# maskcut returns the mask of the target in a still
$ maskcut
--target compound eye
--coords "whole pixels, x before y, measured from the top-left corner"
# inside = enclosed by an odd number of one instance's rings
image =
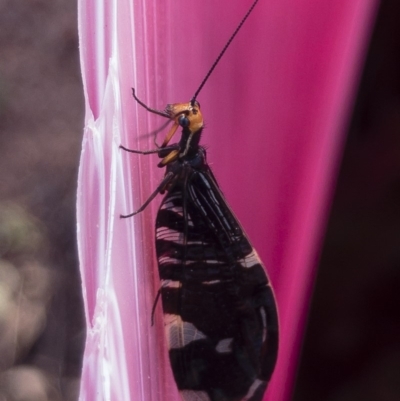
[[[189,126],[190,122],[188,118],[184,115],[181,115],[178,120],[180,126],[182,126],[184,128]]]

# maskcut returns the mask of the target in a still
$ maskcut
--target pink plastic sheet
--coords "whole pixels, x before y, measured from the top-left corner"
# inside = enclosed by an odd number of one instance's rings
[[[154,327],[150,326],[151,310],[159,284],[154,252],[154,220],[160,199],[155,200],[143,213],[128,220],[121,220],[118,215],[136,210],[154,189],[163,174],[156,167],[158,157],[126,154],[117,148],[121,144],[136,149],[154,149],[153,138],[147,134],[165,122],[163,118],[147,114],[131,97],[131,87],[135,87],[139,97],[152,107],[163,109],[166,103],[189,101],[252,1],[114,0],[78,0],[81,63],[86,103],[86,113],[78,189],[78,240],[88,332],[82,376],[81,400],[142,401],[180,401],[169,366],[164,340],[161,306],[157,307]],[[208,158],[222,189],[265,264],[277,294],[281,324],[281,343],[278,364],[265,398],[272,401],[288,400],[291,393],[321,238],[347,120],[376,5],[374,0],[335,1],[305,0],[261,0],[198,97],[206,123],[202,141],[208,148]]]

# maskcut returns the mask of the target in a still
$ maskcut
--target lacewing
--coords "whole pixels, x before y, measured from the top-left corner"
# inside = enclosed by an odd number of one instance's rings
[[[230,44],[256,5],[257,0],[252,5],[228,41],[190,101],[168,105],[164,111],[151,108],[142,102],[132,90],[134,99],[148,111],[169,119],[173,123],[162,144],[158,149],[146,151],[132,150],[121,146],[125,151],[141,154],[157,153],[161,159],[158,166],[166,169],[164,178],[147,200],[138,210],[120,218],[127,218],[142,212],[158,194],[165,194],[156,218],[156,249],[161,285],[154,307],[161,295],[170,362],[178,389],[184,401],[261,401],[275,366],[278,350],[278,316],[274,294],[262,263],[233,212],[228,205],[206,160],[206,149],[199,144],[204,124],[200,106],[196,98]],[[171,139],[179,128],[183,129],[178,143],[170,144]]]

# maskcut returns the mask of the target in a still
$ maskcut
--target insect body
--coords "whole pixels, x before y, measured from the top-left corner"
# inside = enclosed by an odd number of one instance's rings
[[[239,223],[227,204],[206,161],[206,150],[198,144],[204,124],[199,105],[196,101],[188,103],[169,105],[166,112],[175,123],[158,153],[162,159],[159,166],[166,166],[165,178],[140,211],[160,192],[166,192],[156,219],[156,249],[160,278],[162,282],[161,293],[170,361],[177,385],[185,401],[237,401],[241,400],[260,401],[275,366],[278,341],[278,322],[274,295],[258,255],[252,247]],[[168,146],[168,141],[178,127],[182,126],[182,137],[178,144]]]
[[[149,111],[170,119],[173,124],[162,145],[157,150],[144,152],[120,147],[127,151],[142,154],[157,153],[161,160],[158,167],[166,167],[164,179],[145,203],[135,212],[121,217],[130,217],[142,211],[158,193],[166,193],[158,212],[156,220],[156,251],[161,282],[161,294],[169,356],[174,377],[182,398],[186,401],[261,401],[276,363],[278,344],[278,318],[273,292],[259,257],[251,245],[240,224],[227,204],[223,195],[206,160],[206,150],[199,145],[203,126],[203,119],[199,104],[195,99],[204,84],[204,79],[191,102],[168,105],[165,111],[152,109],[139,100],[133,90],[134,99]],[[170,141],[180,126],[183,131],[179,143],[169,145]],[[256,2],[239,25],[241,26]],[[227,49],[226,45],[216,62]],[[215,62],[206,79],[215,67]]]

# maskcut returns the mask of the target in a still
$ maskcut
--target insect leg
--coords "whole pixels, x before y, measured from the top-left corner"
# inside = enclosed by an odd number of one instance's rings
[[[161,295],[162,287],[160,287],[157,293],[155,300],[153,304],[151,316],[151,326],[154,326],[154,320],[155,310],[159,299]]]
[[[168,172],[165,176],[164,178],[157,187],[156,189],[144,203],[138,210],[134,212],[127,215],[120,215],[120,218],[128,218],[133,216],[143,211],[151,202],[168,184],[174,177],[176,175],[172,172]]]
[[[134,98],[137,102],[138,103],[148,111],[161,116],[165,117],[169,119],[171,118],[169,114],[163,111],[157,110],[150,107],[145,104],[136,96],[134,87],[133,89],[132,87],[132,94]]]
[[[144,151],[129,149],[122,145],[118,146],[125,151],[132,153],[140,154],[144,155],[157,153],[161,151],[168,151],[180,149],[179,145],[177,144],[173,144],[175,145],[172,145],[161,148],[150,150]]]

